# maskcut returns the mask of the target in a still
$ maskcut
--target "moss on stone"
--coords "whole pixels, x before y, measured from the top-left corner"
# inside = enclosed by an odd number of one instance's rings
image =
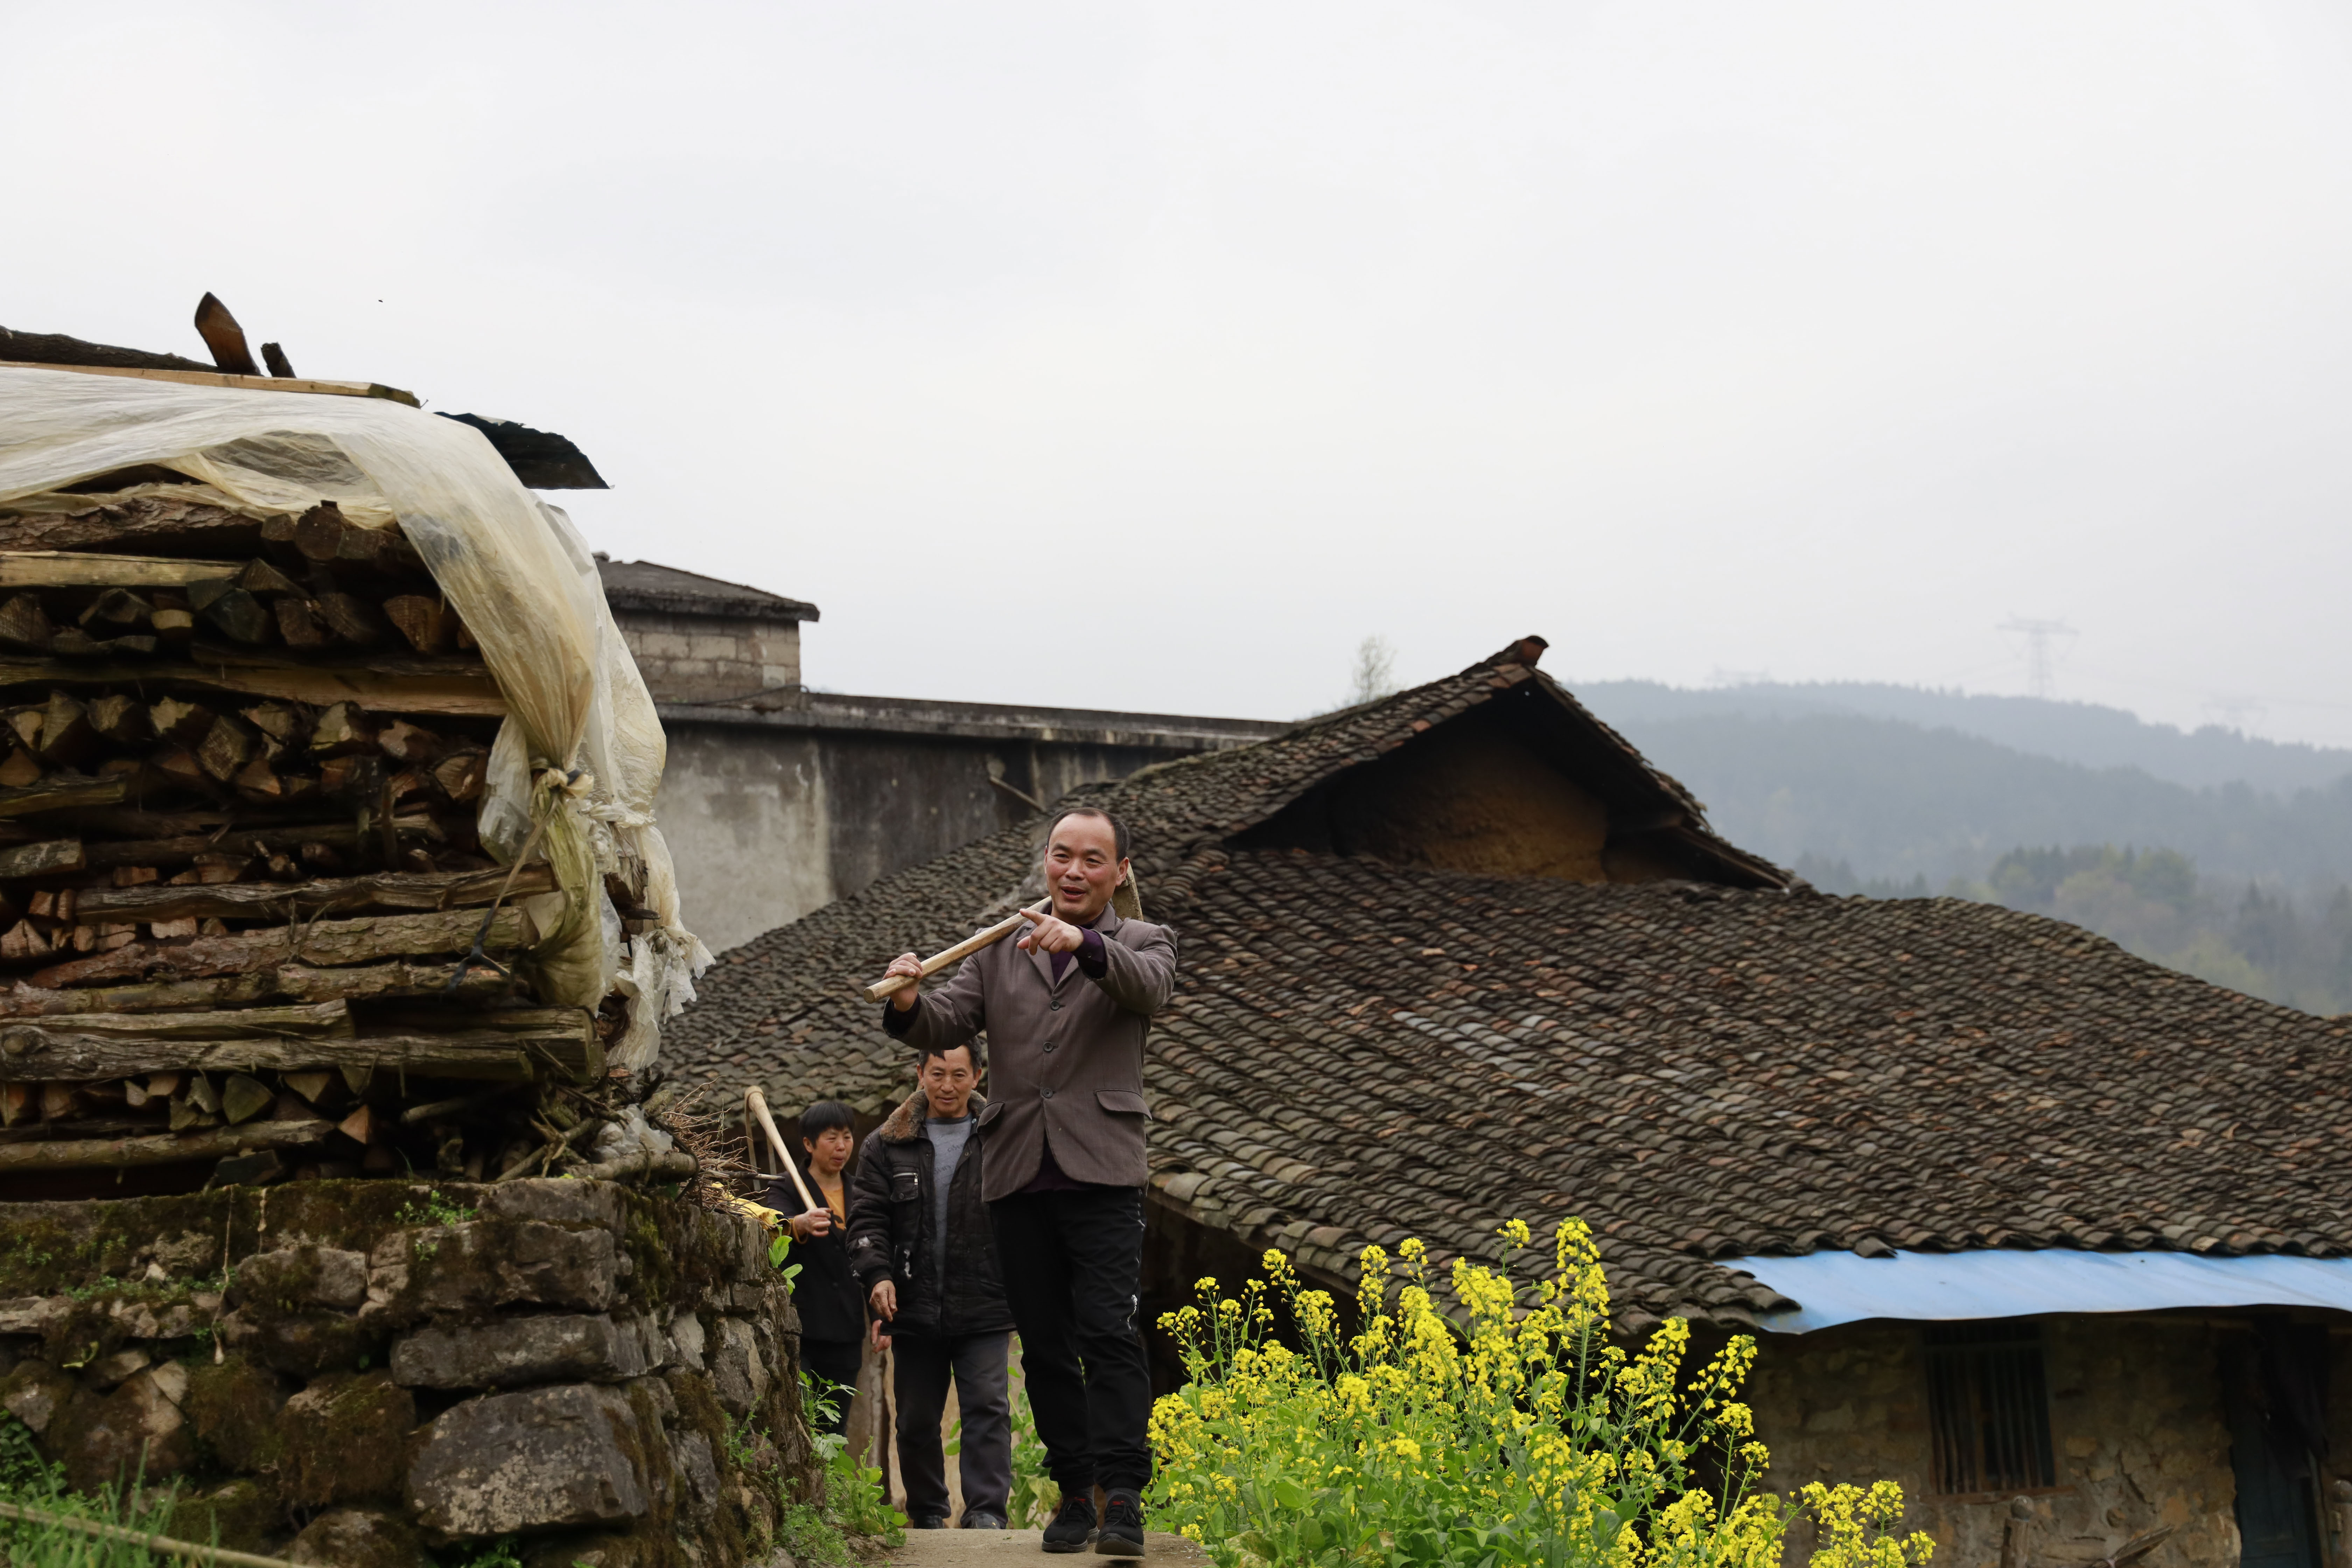
[[[183,1406],[204,1449],[221,1468],[250,1475],[267,1470],[278,1463],[285,1449],[278,1421],[286,1395],[278,1377],[240,1355],[228,1357],[218,1364],[204,1360],[192,1366]]]
[[[247,1552],[262,1549],[283,1526],[283,1512],[274,1493],[258,1479],[239,1477],[205,1490],[180,1493],[161,1531],[178,1539]]]
[[[285,1453],[281,1472],[287,1500],[299,1507],[320,1508],[338,1503],[398,1499],[405,1471],[407,1439],[417,1420],[414,1396],[382,1370],[362,1373],[334,1373],[320,1377],[289,1401],[278,1419]]]

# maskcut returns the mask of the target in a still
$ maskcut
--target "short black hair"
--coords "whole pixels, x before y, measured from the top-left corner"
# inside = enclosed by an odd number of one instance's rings
[[[1109,824],[1114,833],[1116,853],[1118,860],[1129,859],[1129,837],[1128,828],[1122,821],[1109,811],[1093,805],[1076,805],[1057,812],[1048,825],[1045,844],[1049,846],[1053,833],[1062,821],[1073,816],[1086,816],[1098,818]]]
[[[918,1071],[929,1059],[936,1058],[943,1059],[949,1051],[959,1048],[967,1050],[975,1072],[979,1070],[981,1064],[980,1052],[971,1040],[965,1040],[944,1046],[934,1044],[919,1048],[917,1060]]]
[[[812,1142],[824,1132],[836,1128],[854,1130],[855,1119],[849,1108],[838,1100],[825,1100],[811,1103],[802,1111],[798,1121],[800,1136]]]

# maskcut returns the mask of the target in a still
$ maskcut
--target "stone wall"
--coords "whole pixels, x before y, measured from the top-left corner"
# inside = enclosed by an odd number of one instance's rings
[[[2030,1553],[2039,1562],[2095,1562],[2136,1535],[2168,1523],[2176,1532],[2144,1560],[2148,1568],[2232,1564],[2240,1558],[2229,1438],[2223,1410],[2218,1344],[2230,1327],[2189,1319],[2077,1316],[2042,1320],[2057,1487],[2031,1498]],[[1990,1568],[1999,1562],[2012,1496],[1945,1497],[1935,1492],[1922,1339],[1917,1326],[1874,1321],[1795,1336],[1766,1335],[1748,1391],[1772,1461],[1769,1484],[1785,1494],[1811,1482],[1896,1480],[1906,1492],[1907,1529],[1925,1530],[1937,1539],[1936,1568]],[[1788,1562],[1802,1562],[1811,1536],[1801,1528],[1791,1539]]]
[[[82,1489],[135,1474],[179,1488],[173,1533],[352,1568],[425,1568],[427,1550],[514,1534],[530,1568],[735,1568],[762,1552],[782,1505],[813,1498],[817,1464],[798,1405],[798,1321],[755,1224],[600,1183],[555,1180],[494,1185],[320,1182],[109,1202],[0,1205],[0,1405]]]
[[[721,701],[764,690],[797,687],[801,679],[800,629],[797,622],[762,617],[673,614],[640,609],[615,611],[616,624],[652,695],[660,701],[698,702]]]

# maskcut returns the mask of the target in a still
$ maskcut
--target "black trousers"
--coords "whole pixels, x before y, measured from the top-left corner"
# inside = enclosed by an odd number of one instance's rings
[[[1048,1470],[1066,1498],[1094,1488],[1142,1490],[1152,1475],[1148,1429],[1151,1400],[1149,1367],[1137,1318],[1144,1229],[1142,1194],[1139,1188],[1094,1187],[1082,1191],[1015,1195],[989,1204],[1005,1291],[1022,1340],[1024,1371],[1039,1438],[1046,1447]]]
[[[852,1395],[861,1366],[862,1341],[838,1342],[803,1339],[800,1346],[803,1369],[821,1384],[836,1384],[849,1386],[828,1393],[820,1385],[819,1394],[830,1399],[835,1409],[831,1421],[817,1427],[819,1435],[840,1435],[844,1430]]]
[[[892,1334],[899,1468],[905,1487],[905,1510],[911,1519],[945,1519],[950,1510],[940,1429],[951,1377],[957,1396],[961,1421],[959,1472],[965,1512],[982,1511],[1003,1518],[1007,1513],[1012,1479],[1010,1406],[1008,1389],[1009,1331],[943,1337],[918,1331],[898,1330]]]

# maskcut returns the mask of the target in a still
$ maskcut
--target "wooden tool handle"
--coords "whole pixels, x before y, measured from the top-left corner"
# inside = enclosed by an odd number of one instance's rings
[[[754,1086],[747,1089],[745,1095],[746,1108],[764,1131],[808,1212],[827,1206],[816,1200],[803,1179],[772,1116],[761,1090]]]
[[[925,977],[1023,929],[1028,923],[1022,914],[1015,914],[923,961],[921,968]],[[864,994],[869,1003],[883,1000],[919,982],[907,976],[893,975],[864,987]],[[1050,908],[1050,900],[1030,906],[1028,912],[1042,913]]]

